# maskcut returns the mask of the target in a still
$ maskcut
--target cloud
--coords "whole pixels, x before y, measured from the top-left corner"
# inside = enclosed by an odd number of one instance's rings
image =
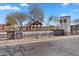
[[[79,9],[73,9],[72,12],[64,13],[60,14],[60,16],[66,16],[71,15],[79,11],[77,10]]]
[[[73,12],[77,12],[79,10],[77,9],[73,9]]]
[[[16,7],[16,6],[4,5],[5,6],[0,6],[0,10],[16,10],[20,11],[20,8]]]
[[[29,5],[25,3],[21,3],[23,4],[20,4],[20,6],[24,6],[28,7]]]
[[[78,9],[73,9],[72,12],[69,12],[68,15],[71,15],[75,13],[73,12],[78,12]]]
[[[62,6],[67,6],[71,3],[63,3]]]
[[[62,13],[64,14],[60,14],[60,16],[68,16],[68,14]]]
[[[67,13],[70,15],[74,13],[72,12]]]
[[[75,5],[79,5],[79,3],[72,3]]]

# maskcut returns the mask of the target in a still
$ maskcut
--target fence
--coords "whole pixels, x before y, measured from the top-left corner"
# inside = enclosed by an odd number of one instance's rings
[[[25,37],[29,36],[33,36],[44,35],[53,35],[53,31],[31,31],[29,32],[23,32],[23,36]]]
[[[7,38],[7,32],[0,32],[0,40],[8,39]]]
[[[64,29],[56,29],[52,31],[54,32],[54,36],[59,36],[64,35]]]
[[[53,31],[25,31],[27,32],[23,32],[23,36],[21,33],[17,32],[15,32],[15,39],[18,39],[23,37],[21,36],[25,37],[29,36],[33,36],[44,35],[53,35]],[[7,39],[7,32],[0,32],[0,40],[4,40]],[[21,34],[21,35],[20,36],[20,34]]]
[[[54,30],[50,31],[30,31],[20,32],[22,33],[18,32],[14,32],[16,33],[14,35],[15,39],[19,39],[22,38],[20,39],[30,36],[35,36],[48,35],[55,36],[64,35],[64,30]],[[7,38],[7,32],[0,32],[0,40],[8,39]]]
[[[23,35],[20,32],[16,32],[13,34],[13,32],[9,32],[9,33],[8,32],[0,32],[0,40],[6,40],[6,39],[21,39]],[[7,34],[8,33],[8,34]],[[8,35],[8,36],[7,36]]]

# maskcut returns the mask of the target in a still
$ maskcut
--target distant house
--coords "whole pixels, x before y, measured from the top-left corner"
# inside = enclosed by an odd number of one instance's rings
[[[79,36],[79,24],[74,24],[76,25],[71,25],[71,34],[78,34]]]
[[[7,28],[6,24],[0,24],[0,30],[5,31],[6,31],[6,27]]]

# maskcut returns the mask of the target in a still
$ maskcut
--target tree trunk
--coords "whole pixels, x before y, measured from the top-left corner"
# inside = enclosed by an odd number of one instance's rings
[[[23,31],[23,27],[19,27],[19,31]]]

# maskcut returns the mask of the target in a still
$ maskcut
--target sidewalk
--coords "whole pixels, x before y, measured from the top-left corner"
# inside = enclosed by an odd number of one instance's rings
[[[79,37],[79,35],[74,35],[72,36],[39,36],[38,38],[36,37],[27,37],[22,39],[10,40],[6,40],[0,41],[0,46],[15,45],[18,44],[31,43],[40,42],[44,41],[57,40],[66,39],[70,39],[74,38]]]

